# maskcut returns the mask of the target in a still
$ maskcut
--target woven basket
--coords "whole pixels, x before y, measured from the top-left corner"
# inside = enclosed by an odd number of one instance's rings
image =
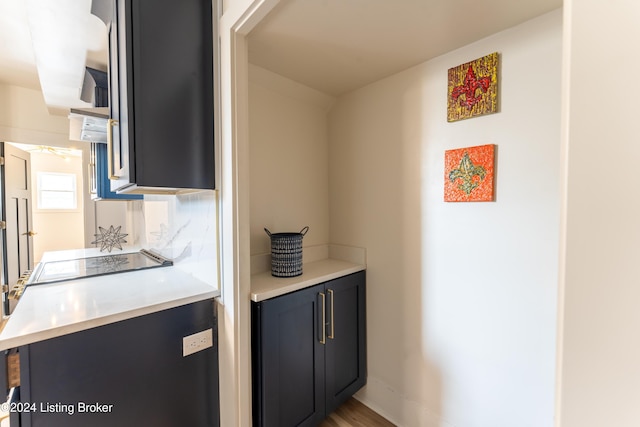
[[[310,227],[306,226],[299,232],[271,233],[267,228],[263,228],[271,240],[271,270],[272,276],[279,277],[294,277],[302,274],[302,239],[308,231]]]

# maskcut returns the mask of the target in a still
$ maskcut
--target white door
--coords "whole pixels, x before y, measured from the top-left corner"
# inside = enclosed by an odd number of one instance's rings
[[[0,177],[2,194],[1,200],[4,229],[2,231],[3,261],[3,285],[7,284],[9,289],[14,285],[22,273],[33,268],[33,232],[32,227],[31,178],[30,167],[30,154],[8,143],[0,142],[0,149],[2,154],[1,171]],[[8,309],[7,294],[7,288],[3,286],[3,301],[5,309]]]

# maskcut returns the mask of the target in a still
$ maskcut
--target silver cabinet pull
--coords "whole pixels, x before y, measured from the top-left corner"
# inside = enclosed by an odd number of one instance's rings
[[[107,157],[108,167],[107,172],[110,180],[115,180],[119,179],[119,176],[114,175],[113,160],[113,126],[118,126],[119,124],[116,119],[108,119],[107,124]]]
[[[326,298],[324,293],[319,293],[319,294],[321,298],[321,336],[320,343],[324,345],[325,343],[326,345],[326,313],[325,300]]]
[[[333,339],[335,338],[334,331],[334,291],[330,289],[326,291],[330,297],[330,331],[328,337],[329,339]]]

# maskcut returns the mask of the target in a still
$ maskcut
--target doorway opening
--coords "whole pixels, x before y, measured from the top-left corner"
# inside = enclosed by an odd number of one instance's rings
[[[54,250],[77,249],[85,246],[83,182],[83,151],[78,149],[17,143],[8,143],[26,153],[30,159],[30,169],[32,220],[30,230],[32,239],[34,264],[39,262],[44,252]]]

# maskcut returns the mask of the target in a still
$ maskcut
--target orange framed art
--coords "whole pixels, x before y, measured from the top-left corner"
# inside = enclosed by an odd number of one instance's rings
[[[494,201],[495,149],[495,144],[449,150],[445,151],[444,202],[452,202],[489,201]]]

